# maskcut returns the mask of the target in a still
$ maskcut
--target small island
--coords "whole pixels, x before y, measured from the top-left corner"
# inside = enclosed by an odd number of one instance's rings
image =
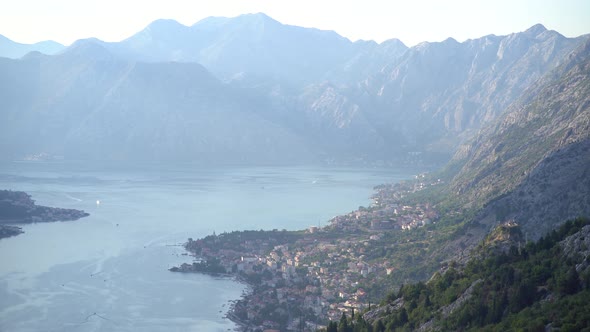
[[[70,221],[79,219],[90,215],[82,210],[58,208],[36,205],[34,201],[29,194],[20,191],[4,190],[0,190],[0,238],[15,236],[23,233],[21,228],[12,224],[23,224],[41,222]]]

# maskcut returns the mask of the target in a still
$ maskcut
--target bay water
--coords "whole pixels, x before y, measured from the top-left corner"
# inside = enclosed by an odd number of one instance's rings
[[[40,205],[86,210],[91,216],[76,221],[22,225],[25,234],[0,240],[0,331],[231,331],[237,326],[225,317],[231,301],[239,299],[246,286],[228,278],[218,278],[206,275],[168,272],[168,268],[191,260],[181,246],[188,238],[199,238],[210,234],[236,230],[282,229],[295,230],[326,224],[331,217],[355,210],[360,205],[369,206],[373,187],[381,183],[394,182],[411,177],[413,171],[396,168],[352,168],[319,166],[269,167],[223,167],[213,168],[194,165],[94,164],[67,162],[0,162],[0,189],[26,191]]]

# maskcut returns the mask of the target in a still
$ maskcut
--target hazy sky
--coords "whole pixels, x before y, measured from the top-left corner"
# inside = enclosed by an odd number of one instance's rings
[[[372,39],[379,42],[392,38],[399,38],[410,47],[422,41],[439,41],[452,37],[460,41],[489,34],[501,35],[525,30],[536,23],[540,23],[569,37],[590,33],[590,0],[497,0],[489,1],[467,0],[404,0],[226,0],[21,0],[0,0],[0,34],[19,42],[28,43],[51,39],[67,45],[80,38],[96,37],[108,41],[119,41],[139,31],[155,19],[164,18],[174,19],[185,25],[190,25],[203,18],[210,16],[235,16],[246,13],[263,12],[282,23],[335,31],[354,41],[358,39]]]

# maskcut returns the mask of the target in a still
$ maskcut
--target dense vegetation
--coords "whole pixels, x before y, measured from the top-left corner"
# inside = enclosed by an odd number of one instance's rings
[[[333,322],[328,325],[327,332],[360,332],[409,331],[425,326],[450,331],[505,331],[509,330],[542,331],[549,325],[562,331],[573,331],[590,330],[590,282],[590,269],[578,271],[576,265],[587,262],[587,258],[577,253],[566,255],[560,242],[590,224],[589,219],[577,219],[568,222],[536,242],[530,242],[520,248],[514,246],[507,252],[498,252],[470,260],[464,267],[452,266],[443,273],[437,273],[426,283],[420,282],[403,286],[396,292],[389,294],[381,306],[382,315],[370,323],[364,319],[371,313],[341,319],[339,323]]]

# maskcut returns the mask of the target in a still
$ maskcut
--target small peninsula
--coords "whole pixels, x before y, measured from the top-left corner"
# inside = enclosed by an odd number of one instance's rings
[[[0,238],[15,236],[23,233],[21,228],[12,224],[23,224],[41,222],[68,221],[76,220],[90,215],[82,210],[58,208],[36,205],[34,201],[29,194],[20,191],[4,190],[0,190]]]

